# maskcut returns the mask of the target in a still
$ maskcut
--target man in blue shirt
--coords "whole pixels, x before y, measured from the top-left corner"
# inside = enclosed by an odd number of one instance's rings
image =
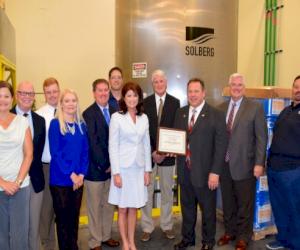
[[[119,110],[119,101],[121,98],[121,92],[123,85],[123,75],[122,70],[118,67],[114,67],[110,69],[109,74],[109,78],[110,92],[109,99],[108,103],[117,110]]]

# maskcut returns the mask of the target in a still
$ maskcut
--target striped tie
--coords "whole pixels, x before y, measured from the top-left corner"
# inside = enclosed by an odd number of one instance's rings
[[[191,152],[189,142],[189,140],[187,144],[186,155],[186,165],[189,170],[191,169]],[[192,116],[188,126],[188,133],[191,134],[193,127],[195,123],[195,115],[197,111],[198,110],[194,109],[192,111]]]
[[[234,114],[236,103],[234,102],[233,101],[232,106],[228,117],[227,124],[226,126],[229,137],[230,138],[233,122]],[[225,162],[229,162],[230,158],[229,147],[229,142],[228,145],[225,157]]]

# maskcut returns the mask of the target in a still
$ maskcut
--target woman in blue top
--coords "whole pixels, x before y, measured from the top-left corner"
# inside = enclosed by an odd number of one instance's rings
[[[78,98],[75,92],[71,90],[65,90],[60,97],[57,112],[57,118],[51,121],[49,131],[49,143],[51,156],[50,169],[50,189],[53,200],[53,205],[56,218],[58,242],[60,250],[70,249],[74,250],[78,250],[77,241],[78,235],[79,213],[81,204],[83,189],[83,179],[87,171],[88,163],[88,142],[85,125],[80,117]]]

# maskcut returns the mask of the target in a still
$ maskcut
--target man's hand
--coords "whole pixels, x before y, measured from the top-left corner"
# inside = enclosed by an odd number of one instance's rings
[[[210,190],[214,190],[218,187],[219,183],[219,175],[212,173],[210,173],[208,179],[208,186]]]
[[[156,152],[158,151],[154,151],[152,154],[152,156],[154,163],[160,164],[158,163],[160,163],[165,159],[165,155],[163,155]]]
[[[121,174],[115,174],[114,176],[113,174],[114,185],[119,188],[123,187],[122,186],[122,179],[120,175]]]
[[[258,178],[263,175],[264,171],[264,167],[260,165],[255,165],[254,168],[253,173],[256,178]]]

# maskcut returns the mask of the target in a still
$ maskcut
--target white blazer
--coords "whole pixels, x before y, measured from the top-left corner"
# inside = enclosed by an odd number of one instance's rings
[[[109,154],[111,166],[112,175],[119,174],[120,172],[120,168],[128,168],[134,166],[144,168],[146,172],[151,172],[152,169],[151,154],[148,117],[144,114],[140,116],[136,116],[136,123],[134,123],[128,112],[124,115],[117,112],[111,116],[109,131]]]

